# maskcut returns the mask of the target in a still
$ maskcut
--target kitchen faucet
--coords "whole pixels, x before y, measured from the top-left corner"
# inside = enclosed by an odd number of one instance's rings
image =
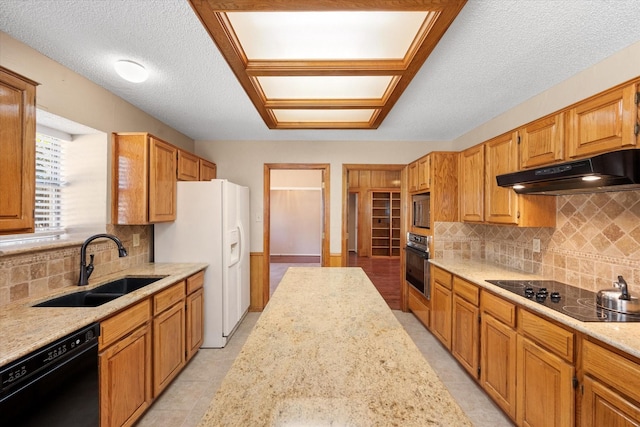
[[[78,286],[84,286],[88,284],[88,280],[94,269],[93,260],[94,262],[94,254],[90,254],[91,261],[88,266],[86,263],[86,250],[88,245],[94,240],[100,238],[108,238],[114,241],[118,247],[119,257],[123,257],[127,256],[127,252],[122,243],[116,236],[109,234],[96,234],[86,239],[81,248],[80,259],[80,276]]]

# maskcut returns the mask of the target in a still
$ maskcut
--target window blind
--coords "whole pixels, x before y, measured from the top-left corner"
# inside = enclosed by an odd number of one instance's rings
[[[54,137],[39,133],[36,133],[36,169],[35,200],[35,233],[42,233],[63,232],[62,213],[62,196],[61,191],[64,184],[63,179],[63,158],[62,141]]]

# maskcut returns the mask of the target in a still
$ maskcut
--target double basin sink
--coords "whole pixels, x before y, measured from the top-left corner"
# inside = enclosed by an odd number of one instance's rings
[[[77,292],[54,298],[35,305],[33,307],[96,307],[144,287],[161,279],[167,276],[138,277],[134,276],[129,276],[106,283],[90,290]]]

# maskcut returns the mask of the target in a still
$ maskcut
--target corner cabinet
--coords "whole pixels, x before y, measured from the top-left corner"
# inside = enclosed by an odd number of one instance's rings
[[[147,133],[113,133],[112,223],[123,225],[138,225],[174,221],[176,217],[177,161],[177,151],[176,147]]]
[[[214,179],[216,179],[217,175],[217,167],[215,163],[203,159],[199,159],[199,181],[208,181]]]
[[[371,191],[371,249],[370,253],[373,257],[378,256],[399,257],[401,241],[400,236],[400,214],[401,210],[400,201],[400,191]]]
[[[0,141],[0,234],[28,233],[34,231],[35,181],[35,140],[36,118],[36,83],[0,66],[0,127],[2,131],[2,137]]]

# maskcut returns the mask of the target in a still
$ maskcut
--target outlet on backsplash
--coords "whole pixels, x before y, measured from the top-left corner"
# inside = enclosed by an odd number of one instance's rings
[[[140,244],[140,234],[136,233],[132,235],[132,242],[134,247],[138,247]]]
[[[533,253],[539,253],[541,249],[540,246],[540,239],[536,238],[534,238],[533,241],[532,249]]]

